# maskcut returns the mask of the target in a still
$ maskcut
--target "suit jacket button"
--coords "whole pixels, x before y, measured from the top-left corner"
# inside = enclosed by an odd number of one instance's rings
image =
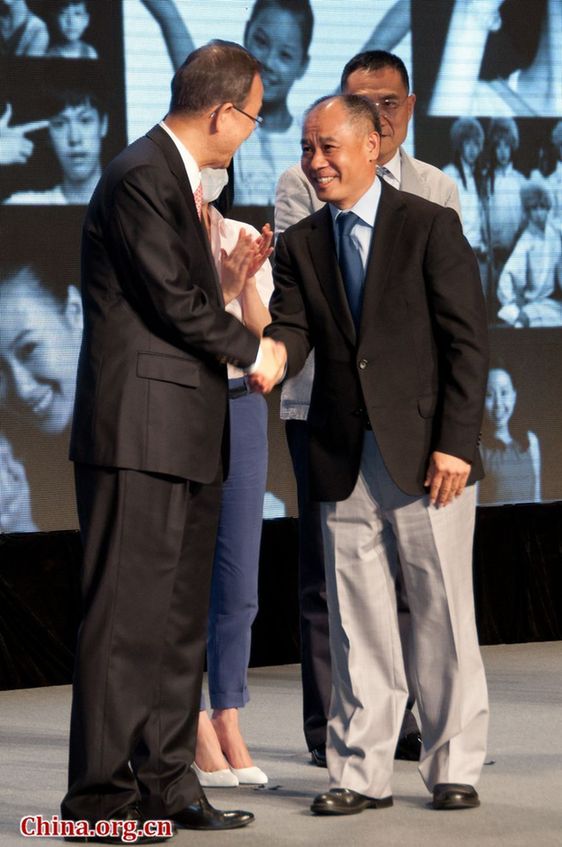
[[[368,363],[368,360],[364,359],[361,359],[359,362],[359,367],[362,371],[363,370],[367,367]]]

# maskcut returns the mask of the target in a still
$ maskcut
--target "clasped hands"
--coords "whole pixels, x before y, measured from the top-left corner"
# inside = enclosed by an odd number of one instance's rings
[[[285,372],[287,360],[287,352],[284,344],[269,338],[262,338],[260,345],[260,355],[257,367],[248,377],[252,390],[264,394],[269,393],[275,385],[279,383],[283,377]]]

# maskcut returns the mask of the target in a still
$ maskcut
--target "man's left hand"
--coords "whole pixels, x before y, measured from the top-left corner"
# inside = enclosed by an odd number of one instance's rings
[[[424,485],[429,487],[430,504],[438,506],[446,506],[462,493],[466,485],[471,468],[471,465],[458,457],[434,450],[431,455]]]

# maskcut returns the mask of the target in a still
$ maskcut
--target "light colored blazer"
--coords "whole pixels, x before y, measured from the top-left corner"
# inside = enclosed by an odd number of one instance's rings
[[[276,188],[275,207],[275,233],[276,237],[289,227],[322,208],[324,204],[319,200],[301,168],[300,164],[295,164],[281,175]],[[411,157],[401,147],[401,190],[419,196],[443,206],[453,208],[461,218],[460,202],[457,186],[453,179],[434,166]],[[314,373],[314,352],[311,352],[302,371],[297,376],[285,381],[281,395],[280,415],[282,419],[307,420]]]

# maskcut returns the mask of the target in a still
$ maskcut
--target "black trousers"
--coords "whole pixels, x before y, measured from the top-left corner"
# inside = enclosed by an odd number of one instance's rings
[[[311,500],[308,465],[308,430],[306,421],[296,420],[286,420],[286,436],[296,479],[299,515],[299,587],[302,685],[303,693],[303,729],[309,751],[326,743],[327,722],[329,713],[332,680],[329,641],[329,627],[324,564],[322,529],[319,503]],[[405,658],[408,654],[407,645],[410,627],[410,613],[405,590],[399,574],[396,587],[401,639]],[[413,687],[407,663],[406,668],[410,694],[402,728],[401,735],[418,728],[410,712],[414,702]]]
[[[96,820],[117,816],[129,803],[141,801],[145,812],[154,818],[177,812],[201,795],[199,784],[190,768],[194,755],[207,630],[208,600],[222,484],[220,476],[211,485],[200,485],[178,478],[121,469],[76,465],[75,472],[78,511],[84,550],[83,579],[83,619],[78,638],[71,717],[68,792],[61,805],[64,818]]]

